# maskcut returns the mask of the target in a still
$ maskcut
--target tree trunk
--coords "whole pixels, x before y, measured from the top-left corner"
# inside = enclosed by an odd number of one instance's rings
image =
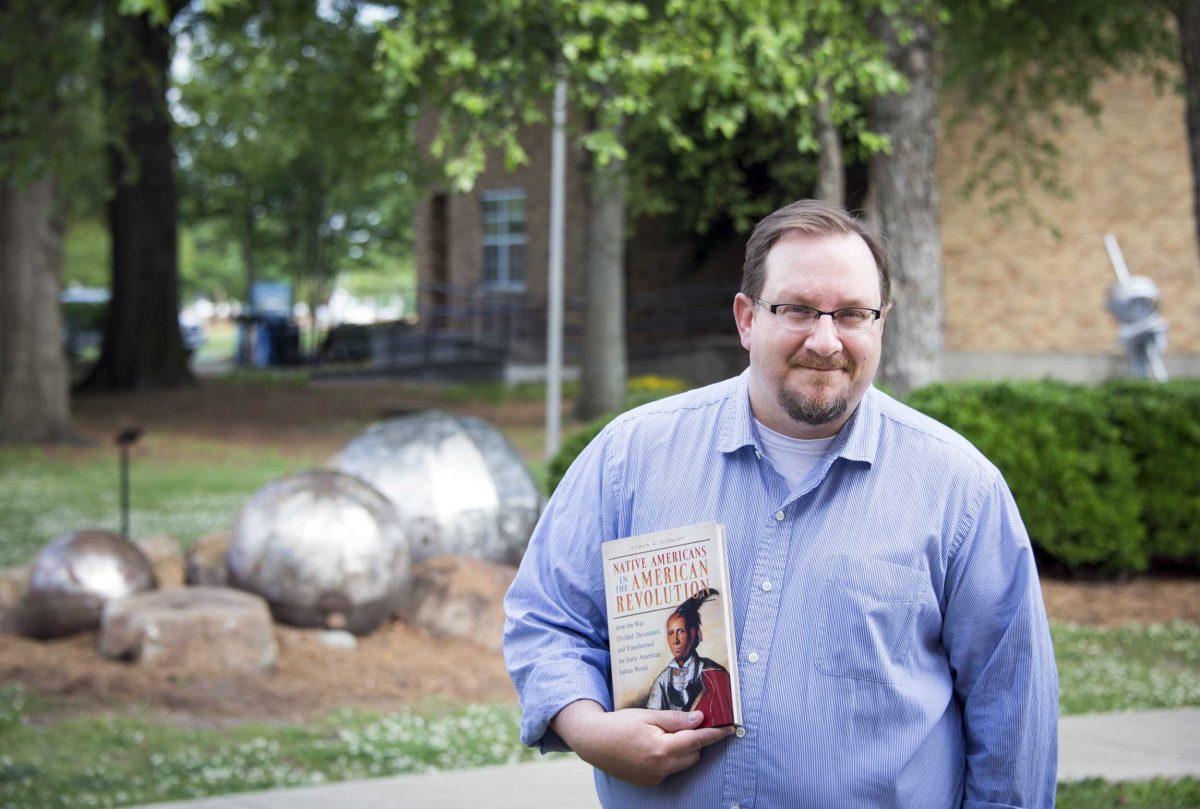
[[[621,409],[625,394],[626,374],[624,254],[627,180],[624,162],[613,160],[603,167],[594,163],[590,195],[583,359],[580,396],[575,413],[580,419],[591,419],[605,412]]]
[[[1176,18],[1184,76],[1185,99],[1186,103],[1185,114],[1193,179],[1193,200],[1194,222],[1198,245],[1200,245],[1200,3],[1196,0],[1184,0],[1175,4],[1173,10]]]
[[[869,179],[878,223],[888,241],[893,308],[887,318],[880,377],[900,395],[940,378],[943,346],[943,312],[941,252],[936,174],[937,106],[932,24],[918,17],[904,19],[914,35],[901,45],[890,19],[878,13],[871,19],[872,32],[887,45],[891,62],[906,78],[910,86],[906,94],[881,96],[869,102],[869,128],[890,138],[891,152],[877,154],[870,160]]]
[[[0,187],[0,443],[57,441],[70,438],[69,393],[69,372],[63,348],[60,296],[63,232],[61,219],[56,212],[56,184],[53,176],[45,176],[20,189],[6,181]]]
[[[177,201],[174,180],[170,117],[166,100],[171,39],[167,26],[153,24],[147,15],[135,16],[119,14],[114,1],[106,3],[103,45],[104,77],[108,122],[115,139],[107,152],[114,195],[108,207],[112,249],[112,294],[99,362],[84,384],[89,387],[136,389],[178,386],[192,381],[178,322],[179,292],[177,253]]]
[[[816,120],[817,136],[820,147],[818,159],[818,179],[816,193],[818,199],[840,206],[845,205],[845,188],[840,133],[832,119],[830,102],[827,95],[823,96],[819,95],[816,108]]]

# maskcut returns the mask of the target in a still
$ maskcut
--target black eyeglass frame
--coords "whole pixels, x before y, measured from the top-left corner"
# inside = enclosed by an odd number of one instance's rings
[[[815,313],[816,317],[813,323],[814,329],[821,316],[829,315],[836,328],[838,321],[837,315],[842,312],[849,311],[868,311],[874,315],[871,324],[879,320],[882,315],[882,309],[866,307],[845,307],[841,309],[832,311],[823,311],[803,304],[785,303],[769,303],[760,298],[756,298],[755,302],[763,306],[773,315],[778,316],[778,310],[782,307],[794,307]]]

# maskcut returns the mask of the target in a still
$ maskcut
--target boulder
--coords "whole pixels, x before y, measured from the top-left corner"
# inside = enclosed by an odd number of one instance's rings
[[[160,588],[184,587],[185,556],[181,545],[175,538],[164,534],[133,541],[135,545],[142,551],[154,569]]]
[[[271,668],[276,661],[278,649],[267,603],[258,596],[229,588],[197,586],[141,593],[111,602],[106,607],[102,617],[99,651],[107,657],[148,664],[185,668],[192,672],[259,671]]]
[[[230,539],[230,532],[221,532],[205,536],[198,540],[188,552],[186,558],[185,580],[188,585],[214,586],[221,587],[228,585],[227,553]]]
[[[18,614],[21,602],[27,586],[29,570],[28,566],[15,567],[0,569],[0,634],[19,634]]]
[[[516,567],[458,555],[443,555],[429,559],[414,566],[412,583],[398,613],[406,623],[436,636],[462,638],[490,650],[500,650],[504,623],[503,598],[516,573]]]

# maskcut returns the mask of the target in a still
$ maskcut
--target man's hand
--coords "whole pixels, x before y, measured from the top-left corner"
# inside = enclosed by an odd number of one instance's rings
[[[607,712],[597,702],[581,700],[563,707],[550,726],[580,758],[613,776],[638,786],[654,786],[670,775],[695,765],[703,747],[726,738],[734,732],[734,727],[697,728],[703,719],[701,712],[630,709]]]

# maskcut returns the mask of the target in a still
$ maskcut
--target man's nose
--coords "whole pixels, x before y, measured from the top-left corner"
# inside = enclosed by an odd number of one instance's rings
[[[841,350],[842,346],[839,335],[831,315],[821,314],[818,318],[811,331],[805,341],[805,347],[817,354],[824,356],[829,356]]]

